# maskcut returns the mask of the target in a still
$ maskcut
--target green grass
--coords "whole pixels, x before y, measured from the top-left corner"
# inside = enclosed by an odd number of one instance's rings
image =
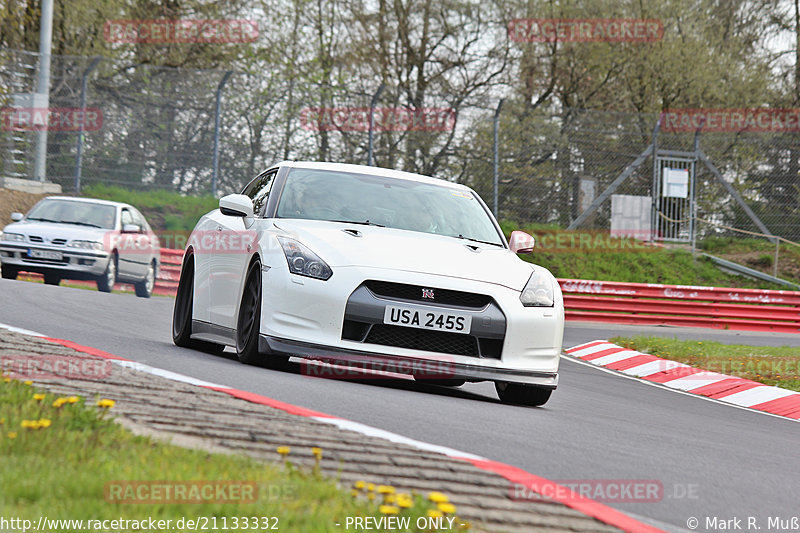
[[[197,196],[185,196],[173,191],[157,190],[139,191],[101,184],[92,184],[83,190],[84,196],[129,203],[141,211],[155,231],[159,232],[168,231],[191,231],[199,218],[206,213],[218,207],[218,200],[211,195]]]
[[[692,341],[646,336],[614,337],[609,341],[626,348],[680,362],[692,366],[719,373],[752,380],[769,385],[800,391],[800,349],[793,347],[768,347],[741,345],[731,345],[707,341]]]
[[[379,517],[378,499],[369,502],[364,491],[354,495],[342,491],[334,481],[321,475],[316,468],[305,471],[291,466],[291,452],[286,465],[261,463],[243,455],[225,455],[181,448],[134,435],[112,421],[107,408],[98,407],[95,400],[82,399],[55,407],[56,396],[47,393],[41,401],[34,398],[35,388],[5,377],[0,383],[0,515],[32,520],[35,525],[42,515],[50,519],[171,519],[174,525],[179,518],[216,517],[219,530],[224,517],[232,530],[234,517],[277,517],[278,530],[312,532],[341,531],[346,517],[367,516]],[[232,501],[225,502],[205,500],[201,503],[169,502],[163,498],[147,503],[120,503],[106,500],[114,493],[108,492],[128,481],[184,482],[191,481],[232,481],[254,496],[247,501]],[[401,510],[400,516],[409,516],[412,524],[433,505],[417,496],[410,508]],[[49,427],[25,428],[22,421],[49,421]],[[81,531],[74,527],[61,527],[57,531]],[[133,530],[122,527],[114,530]]]

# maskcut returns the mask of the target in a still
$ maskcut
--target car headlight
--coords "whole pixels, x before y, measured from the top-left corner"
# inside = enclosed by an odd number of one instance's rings
[[[554,295],[552,278],[542,271],[534,271],[527,283],[520,296],[520,300],[525,307],[554,307]]]
[[[4,233],[6,232],[2,233],[2,240],[7,241],[24,241],[25,239],[25,235],[21,234],[13,233]]]
[[[295,240],[284,237],[277,237],[280,243],[288,263],[289,269],[291,273],[322,280],[328,280],[332,275],[332,270],[320,257],[306,247]]]
[[[104,246],[101,242],[81,240],[73,240],[68,243],[68,246],[78,248],[96,250],[104,250]]]

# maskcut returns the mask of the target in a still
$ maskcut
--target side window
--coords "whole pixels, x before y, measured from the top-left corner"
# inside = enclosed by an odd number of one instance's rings
[[[246,186],[242,194],[249,196],[253,202],[254,209],[253,209],[255,216],[263,216],[263,211],[266,206],[274,179],[278,170],[272,170],[259,176]]]

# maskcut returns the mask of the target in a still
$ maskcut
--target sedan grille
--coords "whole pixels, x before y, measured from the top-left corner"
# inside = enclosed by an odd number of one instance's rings
[[[432,331],[381,324],[375,324],[371,329],[364,342],[368,343],[442,353],[469,356],[479,356],[476,337],[453,333]]]
[[[364,283],[373,294],[379,297],[398,300],[414,301],[447,305],[464,308],[477,309],[483,308],[491,302],[491,296],[446,289],[433,288],[407,284],[371,280]],[[423,294],[432,295],[433,298],[423,296]]]
[[[40,236],[30,235],[29,238],[30,242],[41,243],[43,242],[43,238]]]

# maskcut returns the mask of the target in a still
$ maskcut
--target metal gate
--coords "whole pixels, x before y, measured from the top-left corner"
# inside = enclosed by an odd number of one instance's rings
[[[653,207],[652,220],[653,235],[656,240],[691,242],[694,236],[695,212],[695,181],[696,159],[692,157],[681,157],[668,155],[659,151],[655,158],[653,182],[653,192],[652,203]]]

